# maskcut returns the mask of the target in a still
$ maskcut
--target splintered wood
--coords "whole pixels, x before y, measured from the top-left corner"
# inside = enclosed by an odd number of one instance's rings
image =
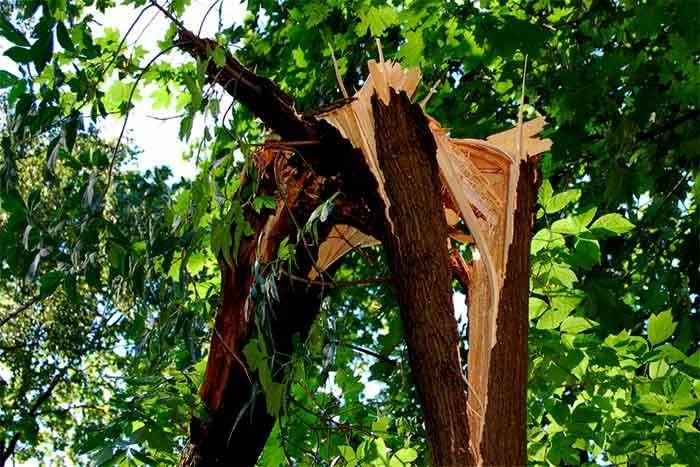
[[[521,413],[514,409],[510,418],[496,411],[504,394],[493,393],[492,384],[502,384],[504,375],[509,371],[501,355],[507,339],[499,344],[499,337],[518,334],[517,351],[526,353],[526,335],[527,321],[512,323],[499,330],[500,323],[513,311],[514,295],[523,299],[524,316],[527,316],[527,256],[529,252],[529,227],[521,225],[530,211],[532,200],[529,195],[518,201],[518,193],[527,193],[522,188],[530,185],[527,159],[551,148],[551,140],[536,137],[547,122],[540,117],[483,139],[451,139],[448,129],[426,114],[436,146],[436,155],[442,186],[442,200],[450,239],[446,239],[457,275],[468,289],[469,342],[469,405],[474,413],[469,415],[470,447],[475,463],[479,465],[503,461],[498,455],[487,451],[484,446],[486,418],[501,418],[503,426],[512,427]],[[390,229],[395,230],[389,212],[391,204],[385,189],[385,177],[379,167],[374,131],[375,125],[371,100],[374,93],[386,105],[391,98],[392,89],[413,98],[420,80],[420,73],[417,69],[405,70],[397,63],[380,61],[368,63],[369,77],[350,103],[316,115],[332,125],[363,154],[378,185],[378,191],[385,204],[385,213]],[[320,246],[318,266],[325,269],[352,249],[377,244],[377,240],[347,225],[335,226],[334,233]],[[473,262],[469,265],[452,247],[454,242],[473,244]],[[515,232],[520,236],[513,255],[509,255]],[[511,399],[524,406],[524,394],[517,394]],[[506,463],[524,455],[514,448],[512,458],[507,458]],[[505,289],[516,283],[519,290],[505,295]],[[461,230],[466,225],[469,235]]]
[[[473,239],[488,276],[490,309],[495,310],[498,304],[498,294],[503,282],[508,251],[512,238],[513,212],[517,203],[515,190],[521,157],[516,154],[518,131],[516,127],[491,136],[484,140],[450,138],[448,129],[444,128],[434,119],[427,116],[437,147],[437,158],[445,191],[445,210],[451,238],[460,243]],[[371,101],[374,93],[386,104],[390,101],[390,88],[404,92],[412,99],[421,78],[421,72],[415,68],[404,70],[398,63],[369,60],[369,75],[363,86],[353,97],[351,102],[315,116],[330,123],[363,154],[378,184],[379,193],[385,204],[385,215],[392,226],[389,214],[390,202],[384,188],[384,176],[378,166]],[[325,269],[352,249],[377,244],[377,240],[367,235],[357,236],[353,227],[343,226],[341,235],[331,236],[321,247],[318,264],[321,269]],[[522,154],[532,156],[550,149],[551,140],[535,137],[545,124],[544,118],[540,117],[523,124]],[[457,227],[460,220],[465,224],[471,235],[462,234]]]

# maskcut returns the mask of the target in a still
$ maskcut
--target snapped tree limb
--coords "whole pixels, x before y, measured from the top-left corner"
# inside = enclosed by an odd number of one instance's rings
[[[518,465],[524,452],[524,436],[514,436],[517,447],[509,457],[483,446],[487,439],[508,434],[506,429],[518,429],[524,410],[524,375],[527,368],[527,281],[531,211],[536,181],[529,157],[548,149],[552,142],[534,137],[545,123],[541,118],[483,140],[450,138],[449,131],[411,102],[421,78],[419,69],[406,70],[392,61],[369,61],[369,76],[356,96],[303,117],[294,108],[294,100],[269,80],[249,71],[227,52],[225,65],[218,67],[209,57],[218,44],[181,30],[179,47],[207,63],[208,80],[218,83],[284,139],[318,141],[294,150],[305,164],[285,166],[295,175],[270,188],[279,201],[275,216],[257,221],[255,239],[241,251],[261,251],[265,261],[283,236],[300,227],[283,218],[298,216],[319,204],[330,185],[347,196],[324,233],[324,242],[313,253],[298,251],[296,256],[306,265],[301,275],[313,280],[350,250],[383,242],[399,288],[408,344],[426,421],[432,462],[483,465],[504,461]],[[255,257],[242,260],[235,271],[223,272],[224,303],[217,317],[217,330],[224,330],[222,342],[238,353],[247,336],[250,271]],[[471,412],[466,413],[467,401],[456,344],[457,332],[449,295],[449,278],[454,271],[469,290],[469,395]],[[221,410],[231,397],[231,359],[214,338],[202,395],[211,410]],[[474,243],[474,259],[470,265],[447,253],[452,241]],[[429,369],[437,369],[455,385],[436,386]],[[517,373],[517,389],[499,390],[497,384],[506,384],[509,371]],[[411,281],[432,286],[415,291],[407,285]],[[226,306],[228,294],[234,294],[236,307]],[[412,248],[426,252],[421,258],[413,258]],[[268,421],[259,427],[266,434],[272,426]],[[303,334],[310,321],[295,329]],[[518,353],[514,361],[507,360],[510,351]],[[468,234],[460,231],[460,220],[468,228]],[[426,352],[433,360],[423,365]],[[435,173],[425,171],[435,163]],[[449,386],[448,394],[438,394]]]

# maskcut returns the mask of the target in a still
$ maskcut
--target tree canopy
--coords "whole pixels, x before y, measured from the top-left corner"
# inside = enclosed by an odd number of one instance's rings
[[[254,232],[243,212],[273,210],[276,202],[258,191],[251,156],[262,140],[275,137],[246,108],[207,78],[207,64],[223,64],[223,49],[294,96],[299,114],[341,100],[334,64],[348,91],[361,86],[379,38],[384,56],[422,69],[426,110],[459,137],[484,137],[516,124],[526,55],[525,117],[546,116],[553,147],[539,161],[542,175],[531,254],[527,422],[528,461],[533,465],[700,465],[700,319],[700,118],[700,6],[693,0],[662,1],[564,0],[449,2],[426,0],[388,2],[319,0],[247,1],[244,20],[225,17],[221,2],[10,0],[0,2],[0,32],[3,55],[0,83],[0,459],[62,465],[173,465],[186,441],[191,415],[207,417],[198,395],[220,295],[219,259],[232,263],[242,242]],[[256,372],[273,427],[258,466],[305,465],[428,465],[424,426],[407,357],[402,324],[383,248],[377,246],[348,254],[328,278],[320,313],[306,338],[293,340],[281,380],[270,374],[278,357],[265,338],[264,314],[258,316],[259,333],[243,350],[251,372]],[[167,167],[141,172],[128,168],[139,152],[127,134],[112,141],[102,133],[108,116],[125,122],[137,101],[174,114],[198,172],[190,179],[174,180]],[[176,39],[182,17],[217,16],[216,48],[199,60],[182,53]],[[100,27],[93,16],[116,5],[133,10],[133,27],[122,31]],[[138,34],[151,20],[169,23],[168,34],[150,51],[141,44]],[[312,239],[333,205],[330,197],[299,227]],[[282,265],[291,261],[300,238],[284,238],[273,258]],[[252,290],[274,301],[274,277],[261,271]],[[461,353],[468,352],[467,321],[460,317]]]

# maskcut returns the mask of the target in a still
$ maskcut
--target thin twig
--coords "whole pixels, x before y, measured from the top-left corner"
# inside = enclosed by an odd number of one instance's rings
[[[222,1],[220,0],[215,0],[210,6],[206,12],[205,13],[201,21],[198,31],[197,35],[200,36],[205,22],[207,17],[216,5]]]
[[[333,287],[344,287],[360,285],[373,285],[375,284],[392,282],[393,278],[389,277],[377,278],[371,278],[348,281],[336,281],[330,282],[307,279],[289,273],[282,268],[281,272],[293,281],[302,282],[311,285],[315,285],[332,288]]]
[[[115,52],[110,61],[104,69],[101,76],[105,76],[107,72],[116,60],[129,35],[140,20],[143,15],[147,10],[154,5],[148,5],[142,9],[130,26],[125,34],[122,38]]]
[[[243,362],[233,350],[227,345],[222,336],[218,330],[216,326],[214,326],[214,331],[220,342],[224,348],[236,362],[240,364],[244,371],[246,376],[251,384],[253,383],[245,364]]]
[[[17,309],[6,316],[0,320],[0,327],[1,327],[8,322],[13,319],[17,316],[22,313],[30,307],[37,302],[40,296],[36,296],[26,302]]]
[[[182,31],[186,30],[184,24],[180,21],[167,10],[160,5],[154,0],[151,0],[151,5],[155,6],[158,10],[159,10],[168,18]]]
[[[147,119],[148,118],[160,121],[167,121],[175,119],[179,119],[185,115],[183,112],[179,114],[165,117],[161,117],[153,115],[147,115]]]
[[[419,105],[423,108],[425,107],[430,99],[436,91],[438,86],[441,84],[442,80],[440,77],[433,85],[429,90],[427,94],[422,100]]]
[[[253,143],[249,145],[254,146],[268,146],[285,148],[289,147],[291,149],[292,146],[304,146],[317,145],[322,143],[317,140],[310,140],[290,141],[282,140],[284,141],[269,140],[261,143]]]
[[[378,53],[379,61],[382,66],[384,65],[384,56],[380,39],[379,38],[375,38],[376,45]]]
[[[129,115],[130,115],[132,100],[139,82],[153,63],[163,55],[180,45],[179,42],[178,44],[174,44],[164,49],[154,56],[147,64],[138,76],[131,89],[127,103],[127,109],[121,129],[113,151],[108,170],[108,177],[105,191],[105,195],[110,187],[112,180],[114,167],[119,150],[121,142],[125,133]]]
[[[349,99],[349,95],[345,87],[337,62],[332,46],[328,43],[331,53],[331,58],[336,78],[339,87],[342,94],[345,99]]]
[[[524,60],[524,65],[522,82],[520,104],[518,114],[518,131],[516,145],[516,153],[519,160],[523,160],[522,148],[523,150],[523,116],[525,97],[525,87],[527,68],[528,59],[528,55],[526,53]]]
[[[337,345],[349,348],[356,351],[373,357],[386,363],[393,365],[397,365],[397,362],[386,356],[365,348],[357,346],[353,344],[337,339],[333,342]]]

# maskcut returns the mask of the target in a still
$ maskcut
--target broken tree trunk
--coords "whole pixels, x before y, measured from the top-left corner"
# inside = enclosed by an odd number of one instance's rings
[[[495,317],[492,313],[486,292],[488,281],[483,262],[477,260],[468,269],[469,350],[468,359],[468,375],[470,408],[475,412],[469,418],[472,445],[477,466],[527,466],[526,409],[528,355],[527,347],[530,244],[534,202],[536,198],[537,180],[536,161],[521,161],[517,191],[517,206],[514,212],[514,228],[512,244],[509,248],[504,280]],[[495,342],[489,340],[489,330],[495,328]]]
[[[206,422],[193,419],[190,441],[181,458],[180,466],[254,466],[274,423],[262,396],[250,397],[258,375],[249,373],[242,351],[251,334],[255,265],[270,262],[281,238],[294,235],[316,206],[338,191],[343,194],[319,236],[326,241],[311,248],[296,248],[297,275],[313,280],[351,249],[383,242],[398,291],[411,365],[424,417],[432,465],[454,467],[473,465],[520,465],[525,463],[525,404],[527,361],[527,312],[530,234],[536,179],[532,156],[549,148],[550,141],[534,138],[544,124],[542,117],[484,140],[457,140],[412,102],[421,74],[388,61],[369,61],[370,75],[354,97],[305,117],[296,112],[293,99],[270,81],[251,72],[228,53],[223,67],[208,58],[218,44],[182,30],[178,44],[183,50],[207,63],[207,78],[225,88],[268,126],[286,141],[303,140],[309,144],[278,154],[265,147],[258,161],[264,193],[277,197],[276,213],[251,218],[255,233],[243,242],[233,267],[222,260],[222,306],[217,314],[204,384],[200,393],[212,417]],[[271,333],[275,347],[289,354],[293,335],[306,336],[319,307],[321,290],[307,285],[296,286],[286,276],[277,276],[280,298],[275,305]],[[464,283],[469,295],[469,333],[468,382],[464,377],[459,357],[459,338],[452,304],[451,273]],[[471,265],[448,248],[453,242],[470,244],[475,254]]]
[[[468,445],[467,400],[459,356],[459,336],[453,309],[450,262],[445,244],[447,237],[447,226],[442,205],[435,143],[421,108],[411,102],[404,92],[396,93],[391,89],[387,106],[375,95],[372,99],[378,162],[385,179],[385,187],[390,203],[389,215],[392,223],[387,223],[385,245],[388,261],[399,292],[398,296],[412,371],[422,409],[428,437],[431,466],[472,466]]]
[[[271,340],[276,352],[270,370],[274,383],[284,379],[284,368],[293,353],[293,337],[305,339],[316,316],[323,296],[323,288],[316,285],[292,280],[292,274],[281,274],[271,265],[281,239],[297,235],[298,219],[307,219],[316,207],[343,186],[336,177],[326,177],[306,168],[301,156],[291,151],[263,148],[256,159],[261,193],[277,196],[277,209],[268,216],[247,212],[255,233],[242,242],[237,256],[231,264],[222,258],[219,263],[222,270],[222,302],[216,316],[205,376],[200,395],[209,412],[209,419],[205,421],[192,418],[190,430],[190,440],[183,452],[179,463],[180,467],[211,466],[253,466],[262,451],[275,420],[268,409],[258,373],[251,371],[242,351],[255,328],[256,308],[262,300],[268,308],[267,315]],[[364,201],[355,199],[350,207],[345,199],[339,199],[329,221],[354,225],[370,222],[362,208]],[[314,269],[318,246],[304,244],[296,249],[295,259],[297,270],[289,272],[306,276]],[[266,267],[275,280],[276,296],[272,299],[252,292]],[[329,237],[331,230],[331,223],[318,227],[320,239]],[[343,148],[339,142],[334,148]]]
[[[207,76],[213,82],[220,84],[272,129],[288,140],[304,140],[310,144],[297,148],[277,142],[259,152],[256,162],[262,194],[275,195],[277,207],[274,215],[267,216],[246,212],[255,233],[243,241],[231,266],[221,258],[222,278],[222,303],[216,315],[204,382],[199,392],[210,414],[207,421],[192,418],[189,441],[181,455],[179,466],[252,466],[260,455],[275,420],[268,412],[264,394],[253,395],[254,388],[260,386],[257,374],[249,370],[242,351],[249,339],[254,322],[255,299],[250,296],[255,279],[255,263],[264,264],[272,259],[280,241],[287,236],[293,238],[314,209],[335,193],[342,192],[327,226],[319,228],[320,239],[330,235],[333,225],[370,226],[381,224],[373,216],[369,206],[377,204],[376,185],[361,154],[325,122],[303,117],[295,111],[293,100],[270,81],[249,71],[228,53],[224,67],[218,67],[208,58],[211,51],[218,46],[216,42],[199,38],[189,31],[181,31],[178,41],[181,49],[202,60],[208,61]],[[277,286],[279,297],[272,305],[271,338],[279,354],[271,371],[276,382],[282,379],[281,369],[292,351],[292,340],[295,335],[305,338],[318,311],[322,290],[315,286],[293,282],[288,275],[278,277]],[[296,275],[306,276],[316,269],[314,262],[318,246],[307,248],[305,244],[295,252]],[[342,176],[351,172],[353,177]]]

